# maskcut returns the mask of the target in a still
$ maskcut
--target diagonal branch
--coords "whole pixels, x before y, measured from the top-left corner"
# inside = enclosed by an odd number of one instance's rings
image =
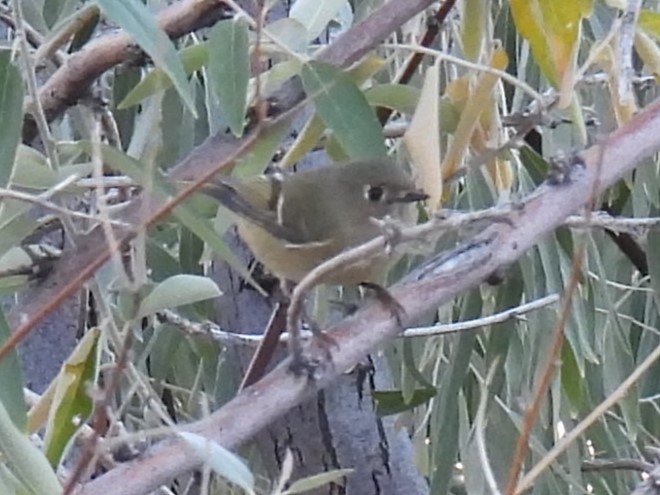
[[[82,286],[110,257],[110,248],[101,229],[97,228],[76,240],[76,246],[65,252],[60,260],[53,265],[53,271],[37,296],[32,300],[29,308],[20,315],[23,322],[12,338],[0,347],[0,359],[32,328]],[[430,5],[433,0],[412,0],[405,2],[392,0],[348,30],[332,44],[319,53],[319,59],[340,66],[346,66],[361,58],[406,21]],[[255,140],[256,130],[239,139],[219,134],[210,137],[173,168],[169,177],[174,180],[195,180],[221,168],[239,157],[238,150],[245,152],[250,150]],[[115,235],[123,244],[132,239],[139,230],[154,221],[153,215],[159,203],[152,198],[146,198],[142,195],[134,200],[126,207],[120,220],[135,226],[135,229],[117,229]],[[270,99],[273,122],[304,100],[304,94],[298,79],[291,79],[283,84],[278,92]],[[185,6],[199,9],[220,5],[220,1],[200,0],[185,0],[178,4],[182,10]],[[115,43],[129,43],[128,35],[121,33],[104,39],[117,50]],[[52,77],[39,93],[46,98],[44,109],[60,108],[47,103],[51,96],[48,84],[55,84]],[[80,54],[90,52],[99,56],[106,49],[95,42]],[[168,8],[160,19],[161,25],[177,13]],[[79,70],[89,75],[98,74],[98,70],[84,71],[81,66]],[[190,12],[180,11],[182,17],[194,16]],[[75,66],[80,64],[88,58],[76,58]],[[61,78],[69,80],[73,75],[60,74]],[[182,198],[175,198],[170,205],[177,204]],[[150,208],[144,208],[143,204],[148,204]],[[88,76],[84,81],[91,83]]]
[[[87,94],[90,87],[103,73],[117,65],[136,56],[136,47],[129,33],[121,31],[104,35],[89,43],[81,50],[70,57],[46,82],[39,90],[39,99],[48,120],[53,120]],[[157,20],[162,29],[172,38],[177,38],[196,30],[213,24],[226,14],[226,7],[221,0],[184,0],[168,7],[157,16]],[[30,143],[37,134],[36,124],[31,116],[26,114],[23,129],[23,142]]]
[[[507,222],[495,223],[455,249],[432,258],[389,290],[405,310],[406,317],[402,324],[406,326],[417,317],[428,313],[486,279],[495,269],[513,263],[543,238],[563,223],[566,218],[589,202],[595,183],[599,192],[610,186],[643,159],[660,150],[660,99],[636,115],[627,125],[611,135],[608,140],[579,153],[577,164],[567,171],[567,180],[560,183],[544,183],[521,203],[510,208]],[[400,328],[388,310],[376,303],[364,307],[353,316],[333,326],[327,333],[337,346],[330,349],[332,363],[316,370],[314,381],[294,376],[287,371],[290,362],[286,360],[258,383],[246,389],[223,407],[204,419],[186,426],[185,430],[199,434],[227,448],[235,449],[267,425],[329,384],[341,373],[355,366],[363,356],[398,335]],[[152,447],[138,459],[124,464],[83,486],[79,494],[132,495],[148,492],[179,474],[198,466],[203,460],[174,435]],[[323,363],[325,352],[308,346],[306,352],[317,353]]]

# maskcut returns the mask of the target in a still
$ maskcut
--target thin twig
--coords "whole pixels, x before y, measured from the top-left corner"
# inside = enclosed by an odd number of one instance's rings
[[[572,257],[571,269],[557,323],[553,332],[553,337],[548,354],[548,358],[542,371],[541,376],[531,403],[523,418],[523,422],[510,468],[505,493],[507,495],[513,495],[521,491],[518,480],[529,445],[529,438],[534,424],[538,416],[541,404],[547,393],[558,365],[558,360],[563,343],[566,325],[572,309],[572,297],[576,290],[581,277],[583,261],[586,246],[586,242],[578,242]],[[586,219],[590,220],[590,214],[595,204],[596,196],[601,186],[601,173],[605,150],[605,144],[601,143],[596,149],[595,173],[586,205]]]
[[[632,470],[647,473],[653,469],[653,464],[639,459],[634,459],[599,459],[587,460],[582,462],[581,470],[584,472],[602,471],[611,470]]]
[[[626,0],[623,14],[620,18],[621,25],[620,25],[618,42],[616,48],[616,58],[617,90],[616,94],[620,104],[629,105],[634,104],[634,96],[632,90],[632,78],[635,73],[633,66],[633,47],[636,30],[637,19],[642,5],[642,0]]]
[[[555,293],[541,298],[485,317],[454,323],[422,327],[414,327],[406,329],[400,334],[399,338],[409,338],[430,337],[468,331],[504,322],[521,315],[554,304],[560,299]],[[263,339],[263,335],[238,333],[222,329],[222,327],[211,321],[195,322],[185,318],[171,310],[163,310],[157,315],[160,320],[168,322],[191,336],[204,337],[209,337],[215,341],[225,344],[241,344],[253,347],[259,345]],[[307,330],[303,330],[300,335],[305,339],[311,338],[313,333]],[[288,341],[290,336],[284,332],[279,338],[280,342],[284,343]]]
[[[487,424],[486,411],[490,394],[489,389],[499,364],[499,356],[492,363],[485,380],[480,387],[480,399],[474,426],[475,443],[477,448],[478,456],[486,484],[492,495],[501,495],[495,476],[490,464],[484,435]]]
[[[404,50],[425,54],[456,65],[477,71],[492,74],[511,84],[512,86],[517,87],[537,101],[542,108],[547,107],[547,98],[535,90],[528,84],[512,75],[502,70],[494,68],[490,66],[469,61],[438,50],[412,44],[397,44],[385,43],[381,46],[385,48]]]
[[[87,220],[96,223],[100,222],[99,218],[93,215],[68,209],[68,208],[60,206],[45,199],[43,195],[34,195],[18,191],[0,188],[0,198],[9,198],[25,202],[34,204],[53,211],[73,218],[77,218]],[[128,227],[127,223],[117,220],[110,219],[109,222],[113,225],[120,227]]]
[[[525,200],[519,213],[509,215],[516,228],[511,230],[503,224],[491,225],[450,253],[427,261],[424,267],[417,270],[390,290],[411,318],[428,314],[478,283],[499,267],[513,263],[542,238],[556,229],[568,215],[587,204],[602,151],[592,146],[579,154],[585,166],[578,166],[570,175],[570,180],[558,185],[543,185]],[[330,328],[329,335],[340,345],[330,350],[334,366],[320,371],[312,387],[307,380],[295,377],[287,371],[287,362],[277,367],[256,384],[248,388],[207,418],[187,425],[183,429],[202,435],[228,449],[235,449],[275,420],[334,381],[340,374],[354,366],[368,353],[399,333],[401,328],[391,319],[389,312],[377,304],[370,304],[360,309],[356,314]],[[175,436],[154,446],[138,459],[123,464],[81,487],[79,494],[136,495],[154,490],[174,477],[199,465],[203,460]],[[642,160],[656,153],[660,147],[660,100],[641,111],[608,138],[601,172],[600,190],[613,184]],[[659,346],[608,401],[590,415],[591,424],[622,397],[625,392],[660,355]],[[583,429],[570,431],[551,452],[556,457],[582,433]],[[546,467],[538,467],[540,473]]]
[[[291,342],[296,348],[292,347],[292,351],[299,355],[297,339],[304,300],[307,293],[325,279],[328,274],[338,272],[352,265],[372,258],[391,248],[391,239],[386,235],[382,235],[342,253],[320,264],[305,276],[293,289],[289,308],[287,314],[287,331],[293,336]],[[421,241],[432,235],[438,235],[443,232],[463,228],[478,221],[498,221],[506,216],[512,205],[506,205],[476,212],[463,213],[459,214],[448,212],[433,217],[426,223],[412,227],[404,228],[396,227],[396,247],[408,243]]]

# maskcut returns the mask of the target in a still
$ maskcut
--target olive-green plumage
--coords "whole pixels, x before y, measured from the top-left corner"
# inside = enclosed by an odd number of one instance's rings
[[[381,234],[381,230],[372,220],[387,217],[408,223],[414,216],[413,202],[424,199],[425,195],[417,189],[409,176],[391,162],[374,160],[335,164],[290,174],[263,175],[244,179],[227,179],[207,186],[202,191],[214,197],[239,216],[237,221],[239,233],[259,261],[278,277],[297,282],[319,264],[349,248],[363,243]],[[347,284],[378,280],[388,265],[387,255],[379,257],[334,273],[323,281],[328,283]]]

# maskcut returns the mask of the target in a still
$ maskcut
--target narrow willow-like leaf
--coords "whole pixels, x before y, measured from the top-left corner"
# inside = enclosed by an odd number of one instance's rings
[[[216,284],[210,278],[196,275],[180,274],[168,278],[156,286],[145,298],[140,305],[138,312],[139,317],[147,316],[161,310],[168,309],[220,296],[222,293]]]
[[[118,105],[118,109],[124,109],[136,105],[149,96],[154,94],[159,91],[167,89],[172,86],[172,81],[161,67],[156,67],[144,76],[144,77],[124,98]],[[204,42],[186,47],[179,51],[179,56],[185,73],[189,75],[203,66],[208,62],[208,42]]]
[[[420,98],[420,90],[411,86],[391,83],[393,84],[381,84],[373,86],[365,91],[365,95],[369,104],[375,107],[381,107],[388,108],[407,115],[413,114]]]
[[[285,491],[283,495],[292,495],[302,493],[308,493],[313,490],[320,487],[339,480],[345,477],[354,471],[353,469],[337,469],[310,476],[293,482],[289,488]]]
[[[452,474],[458,448],[458,409],[459,393],[468,370],[472,353],[476,340],[476,331],[462,333],[451,338],[453,344],[448,359],[448,364],[444,372],[440,383],[437,387],[439,391],[438,397],[434,402],[431,419],[431,436],[430,440],[433,446],[431,464],[437,467],[431,479],[431,493],[447,493]],[[482,310],[481,297],[478,291],[471,291],[464,303],[464,309],[461,315],[462,319],[468,319],[478,317]]]
[[[12,474],[23,483],[30,493],[56,495],[62,493],[62,488],[54,472],[43,454],[30,440],[25,434],[20,431],[12,421],[4,405],[0,401],[0,454],[5,462],[10,466]]]
[[[11,61],[11,51],[0,51],[0,128],[3,132],[0,132],[0,187],[6,186],[12,173],[16,151],[19,141],[22,123],[23,85],[19,71]]]
[[[24,429],[26,422],[26,407],[23,390],[23,381],[22,370],[16,349],[14,349],[0,361],[0,404],[4,404],[7,413],[18,429]],[[3,310],[0,307],[0,344],[4,343],[10,336],[11,332]]]
[[[44,451],[51,465],[55,468],[59,463],[63,452],[67,444],[77,430],[80,422],[89,416],[92,411],[92,401],[88,392],[89,385],[94,382],[98,363],[97,344],[101,329],[95,328],[87,332],[70,356],[63,364],[55,384],[55,389],[49,415],[44,442]]]
[[[362,91],[352,82],[348,76],[333,66],[318,62],[309,62],[302,67],[302,76],[304,88],[307,94],[313,98],[317,112],[327,127],[333,131],[337,139],[348,155],[354,158],[371,158],[387,156],[381,127],[374,111],[369,105]]]
[[[292,7],[290,13],[290,17],[301,23],[306,29],[307,41],[311,41],[317,38],[329,23],[336,15],[339,9],[346,0],[297,0]]]
[[[215,91],[218,97],[228,124],[233,134],[238,137],[243,131],[249,75],[249,46],[247,25],[241,20],[226,20],[216,24],[210,33],[209,62],[209,71]]]
[[[244,462],[237,456],[217,443],[195,434],[186,432],[177,433],[187,442],[199,456],[204,458],[206,463],[219,475],[242,488],[248,493],[254,494],[254,477]]]
[[[537,0],[510,0],[510,7],[512,16],[519,34],[529,41],[535,60],[550,83],[557,88],[561,85],[566,72],[571,69],[574,62],[575,45],[579,40],[581,18],[585,14],[583,10],[584,6],[574,0],[559,0],[552,2]]]
[[[135,0],[96,0],[106,17],[129,33],[137,43],[170,78],[174,86],[191,113],[196,115],[193,98],[183,67],[172,42],[167,35],[158,25],[154,16],[143,3]]]
[[[439,209],[443,191],[443,179],[440,166],[441,154],[441,146],[439,112],[440,94],[440,58],[435,64],[427,69],[419,101],[411,122],[403,138],[407,151],[411,158],[414,174],[418,182],[429,196],[429,205],[432,210]]]

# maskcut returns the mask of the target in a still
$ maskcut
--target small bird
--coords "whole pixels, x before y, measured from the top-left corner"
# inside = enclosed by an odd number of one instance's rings
[[[373,220],[387,218],[409,224],[417,217],[413,203],[426,199],[427,195],[417,188],[409,175],[389,160],[362,160],[324,166],[294,173],[276,173],[245,178],[225,178],[205,185],[200,191],[217,200],[236,215],[239,234],[257,259],[271,272],[282,280],[298,282],[318,265],[348,249],[364,243],[382,234],[382,228]],[[387,253],[330,273],[318,282],[340,285],[381,282],[392,261]],[[246,386],[261,377],[251,371],[257,359],[269,361],[275,348],[272,342],[269,356],[259,358],[261,347],[257,350],[241,387]]]
[[[241,179],[229,178],[205,185],[202,192],[215,198],[226,207],[238,215],[237,223],[239,234],[259,261],[271,272],[282,279],[298,282],[315,267],[345,250],[363,243],[381,234],[383,230],[371,219],[382,219],[388,216],[405,223],[413,220],[415,211],[411,204],[426,199],[426,194],[416,188],[411,177],[393,163],[385,160],[371,160],[328,165],[295,173],[277,173]],[[329,275],[323,282],[344,285],[378,280],[387,267],[385,256]]]

